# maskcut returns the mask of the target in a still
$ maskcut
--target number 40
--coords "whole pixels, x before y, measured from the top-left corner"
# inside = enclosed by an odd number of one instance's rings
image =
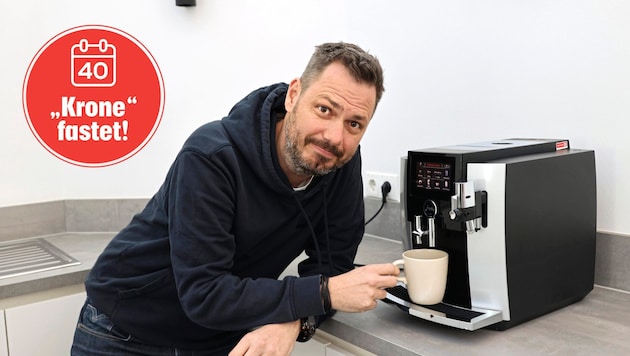
[[[93,77],[98,80],[102,80],[108,77],[109,73],[109,68],[107,64],[103,62],[95,62],[92,66],[92,62],[86,62],[77,73],[77,76],[84,77],[89,80]]]

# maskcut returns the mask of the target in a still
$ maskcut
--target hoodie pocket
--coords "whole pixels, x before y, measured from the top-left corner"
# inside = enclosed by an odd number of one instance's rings
[[[118,294],[120,299],[127,299],[145,295],[153,293],[163,288],[174,284],[174,279],[170,269],[164,269],[150,274],[135,278],[139,279],[133,284],[138,285],[138,287],[121,290]]]

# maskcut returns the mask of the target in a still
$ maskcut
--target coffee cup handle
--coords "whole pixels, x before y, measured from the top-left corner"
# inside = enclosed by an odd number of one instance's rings
[[[404,260],[402,259],[400,259],[393,262],[391,263],[394,265],[398,267],[399,266],[404,266]],[[407,284],[407,280],[406,277],[402,276],[399,276],[395,278],[400,282],[404,282],[403,283]]]

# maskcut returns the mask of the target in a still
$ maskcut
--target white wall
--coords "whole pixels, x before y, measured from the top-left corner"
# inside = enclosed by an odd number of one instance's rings
[[[595,149],[598,173],[598,230],[630,234],[630,184],[630,147],[625,129],[630,112],[630,7],[630,2],[619,0],[550,1],[546,0],[443,0],[439,1],[331,0],[198,0],[196,8],[176,8],[174,0],[32,0],[28,2],[10,2],[5,0],[0,3],[0,157],[0,206],[61,199],[148,197],[159,187],[171,162],[187,135],[202,123],[224,116],[234,103],[254,88],[299,76],[315,45],[325,41],[355,42],[379,57],[386,71],[386,93],[363,141],[364,170],[398,174],[400,156],[413,149],[513,137],[569,138],[573,147]],[[87,23],[114,26],[136,37],[150,50],[159,65],[165,81],[166,103],[161,125],[148,145],[129,160],[106,168],[82,168],[65,163],[47,152],[32,135],[24,118],[21,101],[22,82],[31,59],[45,42],[66,29]]]

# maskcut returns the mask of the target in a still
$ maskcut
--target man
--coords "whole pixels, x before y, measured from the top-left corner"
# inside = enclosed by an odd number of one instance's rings
[[[359,145],[384,90],[382,69],[377,59],[355,45],[343,43],[329,43],[318,46],[302,76],[286,85],[282,83],[258,89],[235,105],[226,118],[200,127],[188,139],[172,165],[162,186],[145,207],[110,243],[95,264],[86,282],[88,298],[79,318],[72,351],[74,355],[229,355],[290,354],[296,340],[307,341],[317,324],[335,311],[360,312],[375,308],[377,299],[385,298],[384,288],[395,286],[398,269],[391,264],[371,265],[354,269],[353,262],[364,231],[364,214]],[[288,265],[305,250],[308,257],[298,265],[300,277],[278,278]]]

